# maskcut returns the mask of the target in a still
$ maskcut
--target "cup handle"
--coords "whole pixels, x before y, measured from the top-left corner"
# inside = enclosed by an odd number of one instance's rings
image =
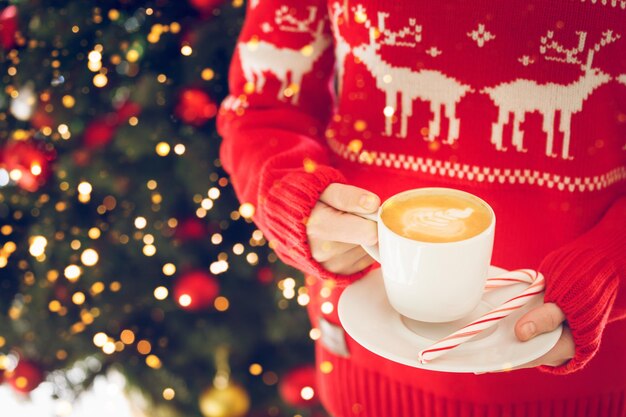
[[[379,263],[381,262],[380,252],[378,243],[375,245],[361,245],[364,250],[373,258]],[[379,219],[377,213],[373,214],[351,213],[368,220],[374,221],[374,222],[378,223]]]

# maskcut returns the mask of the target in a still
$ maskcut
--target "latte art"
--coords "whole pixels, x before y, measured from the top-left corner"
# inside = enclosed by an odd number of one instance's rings
[[[464,220],[470,217],[474,213],[474,209],[467,207],[462,210],[454,208],[443,210],[439,207],[416,207],[418,208],[410,209],[403,214],[402,219],[404,234],[409,235],[416,233],[430,234],[431,236],[453,239],[460,237],[465,233],[467,228]]]
[[[481,200],[473,196],[452,190],[426,193],[416,191],[415,193],[401,194],[391,199],[384,204],[381,214],[382,221],[390,229],[396,233],[407,238],[420,241],[438,243],[458,241],[468,239],[479,234],[488,228],[492,222],[492,212]]]

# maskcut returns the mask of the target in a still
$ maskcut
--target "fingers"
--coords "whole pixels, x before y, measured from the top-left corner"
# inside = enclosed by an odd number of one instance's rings
[[[575,343],[572,336],[571,331],[568,326],[564,326],[561,336],[553,348],[546,354],[526,364],[513,368],[513,370],[519,369],[536,367],[541,365],[558,366],[562,365],[566,362],[574,357],[575,353]]]
[[[566,318],[562,310],[555,303],[547,303],[530,311],[520,318],[516,324],[515,329],[516,335],[520,341],[526,341],[540,334],[549,332],[557,328]]]
[[[359,246],[355,246],[354,248],[343,254],[332,258],[326,262],[322,263],[325,269],[331,272],[341,274],[351,274],[360,271],[373,263],[375,261]]]
[[[312,256],[316,261],[321,263],[325,262],[334,257],[343,254],[356,246],[355,244],[315,239],[310,241],[310,247]]]
[[[314,208],[307,223],[307,234],[311,242],[315,240],[321,240],[341,242],[362,245],[373,245],[377,243],[377,226],[375,222],[368,220],[352,214],[339,211],[323,203],[318,202]]]
[[[320,196],[320,201],[336,209],[344,212],[365,213],[372,213],[376,211],[380,204],[380,200],[378,196],[366,190],[354,186],[336,183],[331,183]]]

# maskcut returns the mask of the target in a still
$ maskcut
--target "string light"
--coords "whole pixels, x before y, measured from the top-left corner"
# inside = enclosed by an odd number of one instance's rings
[[[81,253],[81,261],[84,265],[89,266],[95,266],[99,259],[99,256],[97,252],[93,249],[87,249]]]
[[[29,250],[30,254],[34,257],[38,257],[44,254],[47,243],[47,239],[42,236],[35,236],[31,238]]]
[[[168,294],[169,293],[167,288],[163,286],[158,286],[160,287],[155,288],[154,293],[154,297],[158,300],[163,300],[167,298]]]
[[[171,388],[168,387],[163,390],[163,398],[168,401],[174,399],[175,395],[175,390]]]
[[[98,347],[102,348],[108,340],[108,336],[104,333],[103,332],[99,332],[94,335],[93,340],[94,345]]]
[[[80,267],[76,265],[70,265],[65,268],[64,273],[65,277],[70,281],[73,282],[79,279],[80,276],[82,272]]]
[[[176,267],[175,265],[171,263],[166,263],[168,264],[163,265],[162,271],[164,275],[169,276],[170,276],[174,275],[176,271]]]

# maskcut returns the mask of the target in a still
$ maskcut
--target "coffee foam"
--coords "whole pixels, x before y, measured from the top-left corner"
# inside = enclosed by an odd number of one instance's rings
[[[403,225],[403,230],[405,235],[411,235],[417,233],[421,233],[453,240],[461,238],[468,229],[464,220],[470,217],[474,211],[471,207],[467,207],[462,210],[454,208],[443,210],[439,207],[417,207],[419,208],[410,209],[403,213],[401,221]]]
[[[478,199],[451,191],[450,192],[428,193],[418,193],[398,196],[387,202],[383,207],[381,216],[384,224],[394,232],[410,239],[428,242],[451,242],[467,239],[476,235],[488,228],[492,221],[492,215],[490,209]]]

